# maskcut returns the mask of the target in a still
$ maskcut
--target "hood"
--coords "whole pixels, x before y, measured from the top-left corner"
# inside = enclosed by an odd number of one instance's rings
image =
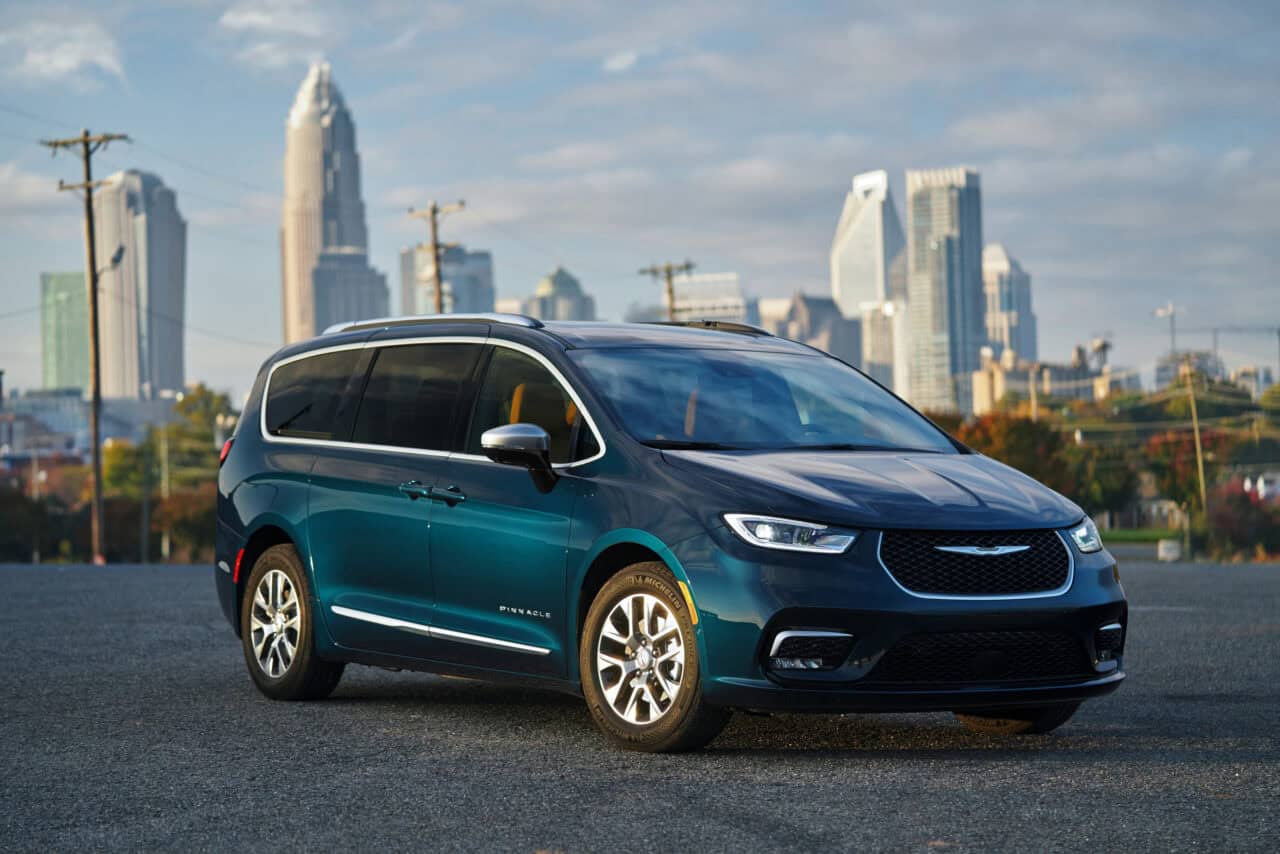
[[[663,451],[664,457],[671,466],[702,476],[723,487],[731,506],[718,507],[716,511],[755,512],[865,528],[973,529],[1008,530],[1064,527],[1079,521],[1084,512],[1068,499],[1012,468],[980,454],[770,451],[748,452]]]

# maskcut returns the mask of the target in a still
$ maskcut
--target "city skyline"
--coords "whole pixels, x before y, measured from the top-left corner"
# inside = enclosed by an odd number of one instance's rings
[[[243,394],[259,361],[280,342],[280,302],[265,297],[280,280],[281,116],[312,58],[328,56],[358,112],[374,268],[394,269],[397,249],[422,237],[403,212],[432,198],[467,197],[469,211],[448,221],[446,238],[492,250],[499,296],[526,294],[542,272],[563,261],[598,299],[600,315],[619,319],[630,302],[659,302],[662,296],[632,273],[654,257],[696,257],[702,269],[737,269],[748,291],[762,297],[825,292],[832,216],[852,174],[884,167],[895,199],[905,201],[902,170],[964,162],[982,173],[986,240],[1006,243],[1036,276],[1044,358],[1065,358],[1072,345],[1112,330],[1117,362],[1150,370],[1168,335],[1150,310],[1172,300],[1189,328],[1280,317],[1275,230],[1268,213],[1280,202],[1280,160],[1269,142],[1278,127],[1274,13],[1242,8],[1082,9],[920,10],[763,7],[755,12],[694,6],[594,14],[564,10],[427,9],[387,2],[360,19],[335,4],[317,4],[306,17],[282,2],[250,6],[227,2],[192,11],[138,4],[109,11],[86,7],[83,31],[42,27],[43,6],[19,3],[0,30],[0,104],[5,107],[0,155],[2,250],[13,266],[0,288],[15,310],[36,305],[39,272],[83,268],[78,209],[55,184],[77,177],[70,158],[50,161],[35,139],[89,128],[129,132],[139,143],[102,152],[99,174],[130,167],[159,172],[178,192],[190,219],[187,374]],[[10,388],[39,383],[39,332],[28,314],[6,323],[3,361]],[[1221,341],[1227,362],[1275,364],[1273,340],[1233,336]],[[163,44],[145,36],[153,15],[187,37]],[[642,118],[663,101],[659,126]],[[1185,346],[1208,347],[1210,338],[1186,336]]]

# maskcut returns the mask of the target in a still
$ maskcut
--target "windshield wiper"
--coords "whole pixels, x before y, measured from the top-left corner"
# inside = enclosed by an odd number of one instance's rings
[[[722,443],[700,441],[684,440],[652,439],[642,443],[655,449],[673,450],[744,450],[741,447]]]

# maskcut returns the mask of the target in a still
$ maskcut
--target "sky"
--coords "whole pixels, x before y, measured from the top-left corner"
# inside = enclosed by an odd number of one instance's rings
[[[281,343],[279,225],[285,116],[310,61],[326,58],[356,122],[373,265],[387,273],[392,305],[398,304],[398,251],[424,238],[423,222],[406,217],[408,207],[465,198],[469,209],[443,221],[443,239],[494,252],[498,296],[524,296],[558,263],[580,277],[606,319],[620,319],[630,303],[658,303],[658,288],[635,271],[654,262],[692,258],[703,272],[737,271],[750,295],[829,294],[828,252],[845,193],[854,173],[887,168],[905,227],[904,169],[966,165],[981,171],[985,241],[1001,241],[1032,275],[1042,359],[1067,361],[1073,345],[1110,332],[1113,363],[1149,370],[1168,342],[1168,326],[1152,310],[1171,301],[1184,329],[1280,322],[1280,7],[1273,3],[957,3],[683,2],[328,0],[123,0],[81,4],[0,0],[0,359],[9,389],[39,384],[38,273],[84,269],[80,205],[56,183],[80,179],[75,157],[51,155],[35,141],[90,130],[130,133],[134,144],[114,144],[94,158],[97,176],[129,167],[153,171],[175,190],[188,226],[187,376],[243,396],[258,366]],[[1222,334],[1219,347],[1228,365],[1278,361],[1276,335]],[[1186,332],[1178,344],[1209,346],[1209,335]]]

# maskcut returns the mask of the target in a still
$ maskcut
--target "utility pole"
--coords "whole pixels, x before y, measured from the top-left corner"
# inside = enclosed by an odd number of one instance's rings
[[[1200,496],[1202,512],[1207,512],[1207,494],[1205,480],[1203,454],[1200,429],[1198,419],[1196,399],[1194,387],[1194,375],[1190,358],[1186,360],[1187,388],[1189,397],[1197,464]]]
[[[677,274],[688,274],[696,267],[693,262],[687,259],[681,264],[676,264],[669,262],[659,265],[653,265],[638,271],[638,275],[648,275],[656,281],[665,279],[665,292],[667,307],[668,320],[674,322],[676,318],[675,305],[674,277]]]
[[[40,483],[42,474],[39,467],[39,455],[36,449],[32,447],[32,470],[31,477],[33,502],[36,506],[34,511],[38,514],[37,519],[42,518],[41,497]],[[41,562],[40,542],[41,532],[41,526],[38,520],[35,527],[32,561],[35,565]]]
[[[1030,417],[1033,423],[1038,422],[1038,400],[1039,364],[1033,364],[1029,372]]]
[[[441,207],[433,199],[425,209],[409,208],[409,217],[428,220],[429,225],[430,249],[432,254],[434,274],[434,302],[436,314],[444,314],[441,245],[438,238],[438,222],[441,217],[450,213],[463,210],[465,206],[464,200]]]
[[[90,432],[92,467],[91,547],[94,565],[104,565],[102,463],[100,430],[101,406],[98,273],[95,242],[93,199],[93,190],[100,182],[93,181],[91,163],[93,154],[113,141],[130,141],[126,134],[108,133],[92,135],[84,128],[78,137],[40,141],[56,155],[60,149],[73,149],[78,147],[83,166],[83,183],[70,184],[60,181],[58,187],[60,191],[83,190],[86,253],[87,259],[86,279],[88,291],[89,313],[91,393]]]
[[[166,502],[166,514],[168,511],[167,502],[170,497],[169,431],[169,422],[165,421],[160,431],[161,467],[161,495],[162,501]],[[168,562],[170,555],[171,546],[169,526],[166,524],[162,531],[161,542],[161,556],[164,562]]]
[[[1173,303],[1169,302],[1164,306],[1156,309],[1154,313],[1157,318],[1168,318],[1170,325],[1170,353],[1177,353],[1176,340],[1176,322],[1177,310]]]

